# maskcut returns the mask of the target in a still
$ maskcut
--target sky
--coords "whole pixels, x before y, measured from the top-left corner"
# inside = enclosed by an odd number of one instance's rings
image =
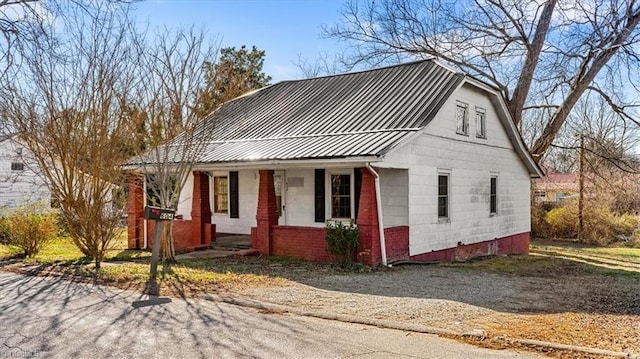
[[[264,72],[272,77],[272,83],[301,77],[299,69],[295,66],[300,56],[312,62],[319,54],[326,52],[333,53],[339,51],[340,45],[335,39],[320,39],[322,25],[329,25],[340,20],[339,10],[344,6],[345,0],[181,0],[147,0],[135,4],[135,15],[142,24],[148,24],[150,30],[157,28],[175,28],[194,25],[198,28],[202,27],[214,37],[219,36],[221,47],[239,47],[246,44],[249,49],[254,44],[258,49],[266,51]]]

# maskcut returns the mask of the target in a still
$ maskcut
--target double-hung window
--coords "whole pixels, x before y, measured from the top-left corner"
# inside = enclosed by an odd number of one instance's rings
[[[228,213],[228,176],[214,176],[214,213]]]
[[[331,174],[330,177],[331,195],[330,202],[331,218],[337,219],[340,218],[352,218],[351,199],[351,174]]]
[[[496,176],[492,176],[490,180],[490,214],[492,215],[496,215],[497,213],[497,178]]]
[[[438,217],[440,220],[449,219],[449,174],[438,174]]]

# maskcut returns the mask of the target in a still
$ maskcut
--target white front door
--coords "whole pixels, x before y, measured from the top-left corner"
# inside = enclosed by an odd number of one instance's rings
[[[285,171],[274,171],[274,182],[276,201],[277,206],[279,215],[278,225],[286,225],[286,202],[285,198],[286,190],[286,182]]]

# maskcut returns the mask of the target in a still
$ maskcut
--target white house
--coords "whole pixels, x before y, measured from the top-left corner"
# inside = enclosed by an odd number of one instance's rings
[[[29,159],[28,150],[20,141],[17,135],[8,135],[4,136],[0,136],[0,217],[5,211],[8,212],[15,208],[29,204],[37,204],[46,208],[50,207],[51,194],[48,188],[37,172],[37,166]]]
[[[541,170],[530,156],[508,113],[504,100],[496,89],[470,76],[454,71],[435,60],[426,60],[354,73],[278,83],[225,103],[203,121],[198,137],[209,145],[196,161],[193,174],[182,193],[177,213],[183,217],[186,237],[192,239],[192,249],[215,238],[202,235],[204,226],[215,232],[251,234],[254,248],[263,254],[294,256],[314,260],[331,260],[323,240],[326,220],[355,220],[361,232],[358,260],[369,265],[404,260],[446,260],[483,254],[528,253],[530,226],[530,179],[541,176]],[[131,246],[140,246],[142,193],[139,180],[132,178],[129,202],[129,233]]]

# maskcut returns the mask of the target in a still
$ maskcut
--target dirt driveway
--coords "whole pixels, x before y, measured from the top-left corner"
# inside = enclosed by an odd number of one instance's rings
[[[372,273],[344,274],[327,273],[299,270],[287,276],[293,280],[283,287],[246,288],[241,294],[247,297],[277,304],[336,313],[408,322],[443,328],[461,332],[482,329],[489,333],[485,345],[500,348],[509,337],[542,340],[634,353],[640,353],[640,278],[613,273],[606,274],[586,268],[584,264],[555,258],[539,258],[523,257],[521,264],[517,258],[504,259],[506,266],[498,259],[467,265],[402,266]]]

